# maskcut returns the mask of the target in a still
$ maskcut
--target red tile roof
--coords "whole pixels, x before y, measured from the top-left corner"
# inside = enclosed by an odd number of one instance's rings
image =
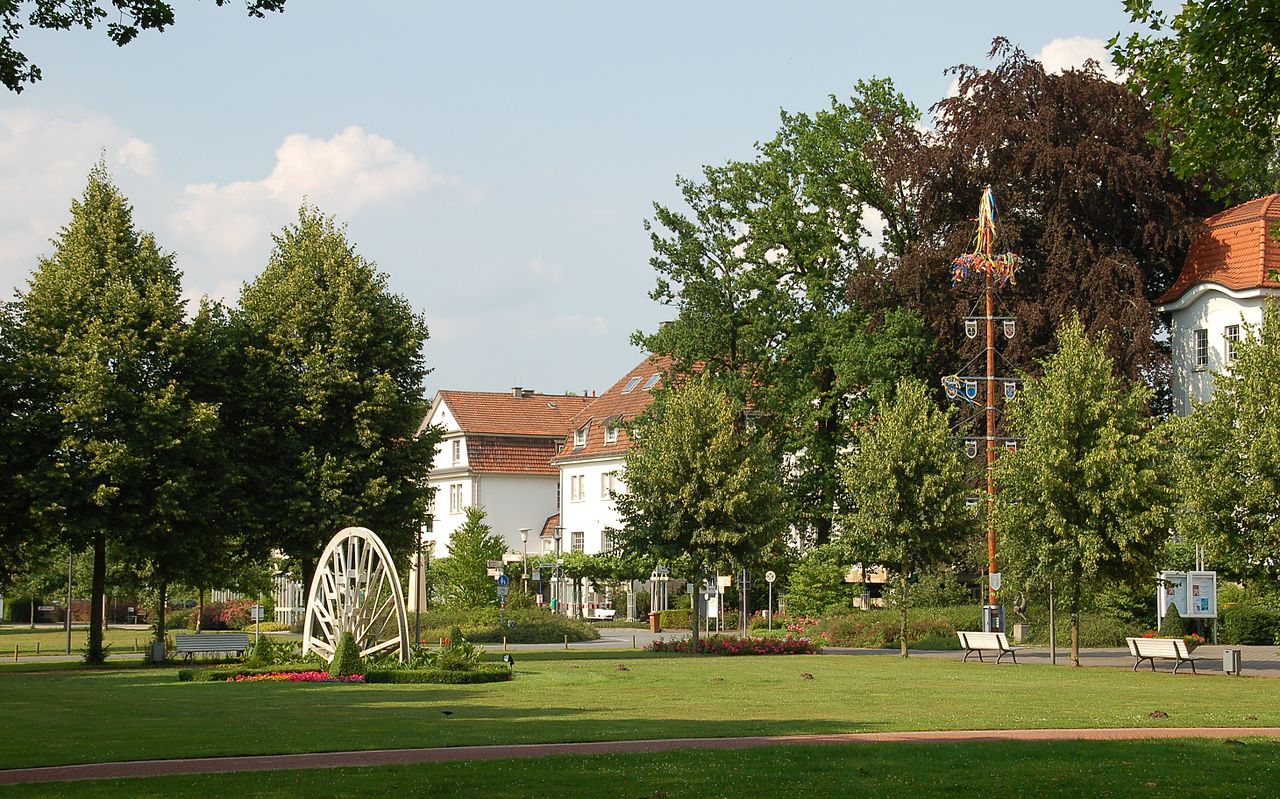
[[[511,392],[485,392],[442,390],[438,394],[453,414],[465,434],[490,434],[514,436],[548,436],[558,438],[571,429],[572,419],[592,402],[592,398],[567,395],[553,395],[530,393],[517,397]]]
[[[667,356],[651,355],[625,375],[573,419],[557,461],[613,455],[623,456],[626,452],[630,441],[626,425],[621,425],[615,442],[611,444],[605,442],[607,422],[611,420],[620,421],[634,416],[644,410],[652,399],[652,391],[661,386],[672,364],[672,359]],[[586,446],[575,448],[573,432],[590,423]],[[659,380],[646,390],[646,386],[654,375],[659,375]],[[626,387],[638,377],[638,381],[629,392]]]
[[[556,513],[548,517],[544,524],[540,534],[540,538],[553,538],[555,529],[560,523],[560,514]]]
[[[471,471],[486,473],[558,476],[559,469],[551,463],[558,450],[559,439],[550,438],[514,437],[475,435],[467,437],[467,448],[468,464]]]
[[[1228,209],[1206,220],[1207,230],[1191,247],[1183,267],[1173,286],[1156,301],[1160,304],[1175,301],[1197,283],[1214,282],[1235,290],[1280,286],[1280,244],[1270,233],[1270,228],[1280,220],[1280,194],[1272,194]]]

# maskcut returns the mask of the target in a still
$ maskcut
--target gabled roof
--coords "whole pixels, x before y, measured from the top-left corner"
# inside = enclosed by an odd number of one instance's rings
[[[557,461],[625,454],[630,442],[628,431],[621,421],[639,414],[652,400],[652,392],[660,387],[672,364],[670,356],[650,355],[616,382],[573,419]],[[586,446],[575,447],[574,432],[589,424]],[[619,424],[616,442],[606,443],[606,428],[613,424]],[[659,376],[656,381],[651,380],[655,375]]]
[[[476,435],[467,439],[467,455],[469,469],[474,472],[508,474],[537,475],[558,475],[558,468],[551,463],[557,453],[560,439],[550,438],[515,437]]]
[[[1280,220],[1280,194],[1272,194],[1228,209],[1206,220],[1207,230],[1191,247],[1183,267],[1172,287],[1156,300],[1158,305],[1174,302],[1197,284],[1212,282],[1233,290],[1265,288],[1280,288],[1280,244],[1270,233],[1270,228]]]
[[[556,513],[547,518],[540,533],[540,538],[553,538],[555,529],[560,523],[560,514]]]
[[[592,398],[569,395],[550,395],[531,392],[486,392],[439,390],[436,402],[444,401],[464,433],[518,436],[562,437],[570,428],[572,419],[592,402]]]

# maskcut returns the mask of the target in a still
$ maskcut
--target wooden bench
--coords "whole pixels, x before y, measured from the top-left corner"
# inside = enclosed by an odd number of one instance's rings
[[[1194,675],[1196,673],[1195,664],[1197,659],[1192,657],[1183,638],[1160,638],[1126,637],[1130,652],[1135,658],[1135,664],[1132,670],[1136,671],[1143,659],[1149,661],[1152,671],[1155,671],[1154,660],[1158,658],[1175,660],[1173,673],[1177,673],[1178,668],[1184,663],[1190,663]]]
[[[974,652],[978,653],[980,661],[986,662],[983,656],[983,651],[990,651],[998,653],[996,663],[998,664],[1007,653],[1016,665],[1016,652],[1022,647],[1015,647],[1010,645],[1005,634],[998,632],[956,631],[961,645],[966,651],[963,661],[967,661],[968,657]]]
[[[220,654],[233,653],[240,657],[249,647],[249,636],[244,633],[211,633],[207,634],[175,635],[175,651],[189,661],[196,654]]]

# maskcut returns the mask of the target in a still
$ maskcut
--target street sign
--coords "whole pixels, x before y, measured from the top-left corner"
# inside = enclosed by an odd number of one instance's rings
[[[531,580],[541,582],[541,571],[538,567],[532,570]]]
[[[503,574],[503,570],[499,568],[488,568],[486,574],[490,577],[496,578]]]
[[[732,586],[732,576],[718,575],[716,579],[717,588],[722,592],[725,588]]]
[[[507,586],[503,585],[499,585],[497,589],[497,595],[500,597],[504,597],[508,596],[509,590]]]
[[[504,565],[503,561],[499,560],[489,560],[487,563],[487,569],[502,569]]]
[[[50,612],[55,610],[57,608],[53,605],[39,605],[37,609],[41,612]]]
[[[497,582],[500,587],[506,587],[509,583],[509,579],[506,574],[502,574],[498,576]]]
[[[251,605],[251,621],[258,622],[264,620],[264,607],[260,604]]]
[[[765,577],[766,581],[771,584],[776,581],[776,574],[773,570],[766,571]]]

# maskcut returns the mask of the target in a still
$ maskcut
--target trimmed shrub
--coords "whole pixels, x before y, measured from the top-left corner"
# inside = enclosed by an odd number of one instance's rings
[[[1177,638],[1185,636],[1187,632],[1185,623],[1176,606],[1171,603],[1168,607],[1160,627],[1160,632],[1162,636],[1167,637]]]
[[[900,615],[897,609],[878,609],[829,618],[805,630],[811,634],[824,636],[830,646],[857,648],[896,648],[899,644]],[[972,604],[946,607],[908,609],[908,644],[918,648],[941,649],[959,649],[955,631],[981,629],[980,610]],[[812,620],[787,620],[789,625],[801,624]]]
[[[660,611],[660,624],[663,629],[690,629],[692,621],[692,611],[690,607],[683,609],[669,609]]]
[[[1280,612],[1269,607],[1252,604],[1243,604],[1231,607],[1222,608],[1220,612],[1221,620],[1219,634],[1221,642],[1228,645],[1268,645],[1280,643]]]
[[[230,680],[238,676],[246,676],[276,673],[300,673],[316,671],[316,664],[292,663],[267,667],[234,666],[230,667],[198,668],[185,668],[179,670],[177,676],[180,682],[217,682]]]
[[[417,669],[369,670],[364,676],[366,683],[418,684],[473,684],[506,681],[514,678],[505,664],[482,663],[466,670],[455,670],[435,668]]]
[[[329,665],[328,671],[331,676],[340,677],[363,674],[365,668],[353,635],[349,632],[344,632],[341,636],[333,659]]]
[[[259,636],[246,654],[244,661],[245,665],[257,667],[273,665],[275,659],[274,645],[268,636]]]
[[[166,614],[166,630],[185,630],[194,629],[193,624],[196,610],[192,609],[178,610],[171,611]]]
[[[731,656],[752,655],[816,654],[820,649],[813,641],[806,638],[774,638],[770,637],[746,638],[717,635],[698,639],[696,654]],[[690,641],[658,639],[645,647],[645,651],[677,653],[688,653]]]

